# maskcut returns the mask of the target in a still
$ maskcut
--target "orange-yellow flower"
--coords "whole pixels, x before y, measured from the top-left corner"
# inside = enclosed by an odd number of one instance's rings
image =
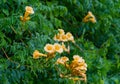
[[[87,70],[87,65],[84,60],[85,59],[81,59],[83,58],[78,55],[74,55],[73,58],[74,59],[71,63],[69,67],[70,67],[72,75],[76,76],[80,76],[81,77],[80,80],[82,80],[86,81],[86,74],[85,74]]]
[[[70,60],[65,56],[57,59],[59,60],[56,61],[56,64],[62,64],[63,65],[70,70],[71,75],[69,76],[61,74],[60,73],[60,77],[62,77],[63,79],[63,77],[71,79],[75,81],[80,80],[84,80],[86,83],[87,78],[86,77],[87,65],[84,60],[85,59],[81,59],[83,58],[78,55],[74,55],[73,57],[73,61],[71,62],[69,63],[71,64],[65,63]]]
[[[60,35],[60,41],[66,42],[67,41],[68,41],[67,37],[64,33],[63,35]]]
[[[26,12],[30,14],[34,14],[33,8],[29,6],[26,6],[25,8]]]
[[[74,42],[75,42],[74,39],[73,35],[69,32],[67,32],[66,35],[68,40]]]
[[[56,41],[60,41],[60,35],[58,34],[56,35],[55,35],[53,39]]]
[[[58,29],[60,35],[64,35],[65,33],[63,29]]]
[[[65,56],[64,57],[58,58],[56,63],[59,64],[63,64],[64,65],[68,60],[69,62],[69,58]]]
[[[64,42],[69,41],[73,41],[71,42],[75,43],[73,35],[69,32],[65,34],[64,30],[62,29],[58,29],[59,33],[56,35],[55,35],[53,39],[57,41],[62,41]]]
[[[20,16],[20,20],[23,21],[24,20],[23,16]]]
[[[57,41],[61,41],[65,42],[68,41],[67,36],[64,34],[58,34],[56,35],[55,35],[53,39]]]
[[[63,77],[65,76],[62,74],[60,74],[61,79]]]
[[[55,43],[54,46],[55,51],[59,53],[62,53],[63,51],[63,49],[61,45],[57,43]]]
[[[28,6],[26,6],[25,9],[26,10],[23,18],[23,16],[20,16],[20,20],[24,22],[29,20],[30,19],[29,14],[33,14],[34,12],[32,7]]]
[[[70,40],[74,38],[72,34],[69,32],[67,32],[66,35],[69,41]]]
[[[49,53],[54,53],[55,51],[54,46],[51,44],[46,44],[44,48],[45,51]]]
[[[23,18],[25,17],[21,16],[20,15],[20,20],[24,22],[30,19],[30,17]]]
[[[83,22],[88,22],[89,21],[93,23],[97,22],[96,21],[95,17],[92,13],[92,12],[89,11],[87,15],[84,17]]]
[[[92,23],[96,23],[96,19],[95,18],[91,18],[89,19]]]
[[[89,11],[87,16],[90,17],[94,18],[94,16],[91,11]]]
[[[38,50],[35,50],[33,53],[33,58],[36,59],[37,59],[41,56],[45,56],[46,57],[48,55],[40,53]]]
[[[80,62],[84,62],[84,59],[81,59],[83,58],[78,55],[74,55],[73,58],[75,61]]]
[[[36,49],[33,53],[33,57],[34,59],[38,59],[39,57],[39,51],[37,50]]]
[[[88,68],[83,65],[73,68],[76,70],[81,70],[86,71],[87,69]]]

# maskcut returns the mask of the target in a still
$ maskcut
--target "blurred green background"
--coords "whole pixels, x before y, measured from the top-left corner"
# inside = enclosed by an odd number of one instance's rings
[[[82,56],[85,60],[88,66],[87,75],[87,84],[120,84],[120,0],[0,0],[0,84],[57,84],[75,84],[71,80],[67,79],[60,78],[58,72],[54,68],[56,67],[52,64],[55,62],[56,58],[53,59],[47,62],[42,59],[34,60],[32,56],[33,51],[37,49],[44,52],[44,47],[46,43],[54,43],[53,36],[57,33],[57,29],[62,28],[67,32],[71,32],[74,36],[77,46],[71,43],[70,42],[71,50],[70,54],[64,53],[62,54],[67,56],[72,59],[73,54],[78,54]],[[20,20],[20,16],[24,14],[26,5],[33,7],[35,13],[29,16],[32,18],[24,24]],[[92,12],[96,18],[97,22],[94,24],[90,22],[84,23],[83,24],[82,19],[87,15],[88,11]],[[57,55],[58,58],[61,55]],[[85,84],[82,81],[81,84]]]

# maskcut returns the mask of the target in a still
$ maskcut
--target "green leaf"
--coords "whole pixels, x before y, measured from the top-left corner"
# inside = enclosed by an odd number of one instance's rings
[[[9,15],[9,11],[6,9],[4,9],[2,10],[4,14],[8,16]]]

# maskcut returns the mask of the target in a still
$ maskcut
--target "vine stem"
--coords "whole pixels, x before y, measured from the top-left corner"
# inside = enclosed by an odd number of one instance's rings
[[[21,42],[22,42],[26,45],[24,46],[28,47],[27,44],[25,44],[25,42],[21,39],[20,38]]]
[[[3,47],[2,50],[4,53],[7,59],[12,62],[16,64],[18,64],[19,67],[20,65],[21,64],[10,59],[5,50],[4,49]]]
[[[17,33],[13,26],[10,26],[10,27],[13,31],[16,35]],[[27,44],[26,45],[25,42],[21,39],[19,40],[25,44],[25,46],[28,47]]]
[[[30,30],[27,30],[31,37],[32,34]],[[22,22],[22,26],[25,27],[23,26],[27,24],[24,22]]]
[[[9,61],[13,63],[18,64],[17,68],[19,68],[21,65],[21,64],[10,59],[5,50],[4,49],[3,47],[2,50],[4,53],[6,57]],[[22,65],[25,66],[31,68],[33,68],[31,66],[27,65]]]
[[[75,46],[81,51],[83,52],[83,48],[82,50],[77,44],[73,43],[74,45]]]
[[[17,34],[16,30],[11,26],[9,27],[15,32],[13,33]]]
[[[7,59],[10,60],[10,59],[4,49],[3,47],[2,50],[4,53]]]
[[[76,27],[76,28],[80,26],[81,25],[77,25],[73,24],[65,18],[63,17],[64,20],[70,25]]]

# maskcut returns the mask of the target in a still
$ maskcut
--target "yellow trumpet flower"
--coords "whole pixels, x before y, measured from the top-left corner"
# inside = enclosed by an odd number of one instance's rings
[[[47,57],[46,56],[48,55],[38,52],[40,51],[36,50],[33,52],[33,58],[36,59],[37,59],[41,56]]]
[[[66,62],[69,61],[69,58],[65,56],[64,57],[58,58],[56,62],[56,64],[60,64],[65,65]]]
[[[20,20],[24,22],[29,20],[30,19],[29,14],[34,14],[33,8],[29,6],[26,6],[25,9],[26,10],[23,18],[23,16],[20,16]]]
[[[93,23],[96,23],[96,19],[94,15],[93,15],[91,11],[89,11],[87,15],[84,17],[83,22],[89,22],[89,21]]]
[[[59,53],[62,53],[63,51],[63,49],[61,45],[57,43],[55,43],[54,46],[55,51]]]
[[[46,44],[44,48],[45,51],[49,53],[54,53],[55,51],[54,46],[51,44]]]

